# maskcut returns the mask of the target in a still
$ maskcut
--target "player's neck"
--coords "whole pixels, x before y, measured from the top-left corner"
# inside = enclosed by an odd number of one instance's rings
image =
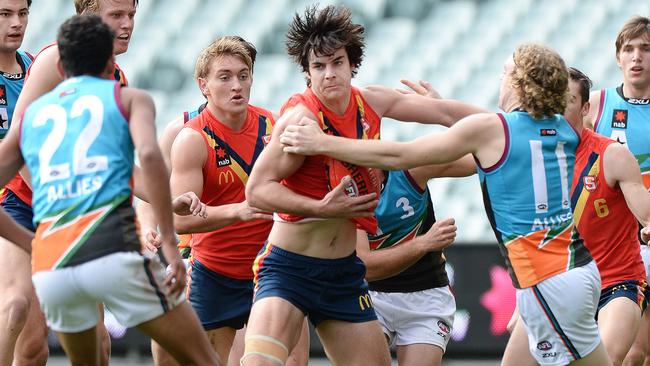
[[[636,86],[630,83],[625,83],[624,81],[623,88],[623,95],[627,98],[650,99],[650,84],[642,86]]]
[[[342,97],[338,98],[326,98],[320,95],[315,92],[316,95],[323,105],[338,115],[342,115],[345,114],[350,102],[351,89],[349,89]]]
[[[20,65],[17,61],[16,56],[16,51],[0,51],[0,71],[7,73],[16,74],[23,72]]]
[[[232,113],[216,107],[210,103],[208,103],[207,107],[217,120],[223,124],[229,127],[232,131],[239,132],[243,128],[247,118],[247,109],[242,112]]]

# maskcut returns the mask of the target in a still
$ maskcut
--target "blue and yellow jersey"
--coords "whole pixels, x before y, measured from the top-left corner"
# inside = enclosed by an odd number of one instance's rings
[[[645,187],[650,189],[650,137],[650,100],[646,99],[636,99],[623,97],[622,86],[601,90],[600,107],[594,126],[596,132],[626,145],[636,158],[640,166]]]
[[[33,102],[26,111],[21,130],[20,140],[23,157],[32,177],[34,220],[37,230],[34,246],[35,270],[61,268],[86,241],[96,227],[119,205],[129,201],[132,191],[130,183],[134,158],[134,147],[129,131],[127,116],[119,100],[120,84],[115,81],[86,76],[67,79],[53,90]],[[48,235],[59,240],[47,240]]]
[[[380,250],[399,245],[427,232],[436,220],[428,188],[422,189],[409,173],[408,170],[384,172],[387,176],[381,193],[379,203],[375,211],[375,215],[378,221],[378,230],[377,235],[367,234],[371,250]],[[442,251],[428,253],[407,269],[392,277],[376,281],[369,282],[370,289],[375,291],[390,292],[414,292],[448,285],[449,281],[445,269],[445,260]]]
[[[588,263],[591,258],[574,228],[570,196],[571,183],[579,137],[575,131],[561,115],[535,120],[526,111],[517,111],[500,115],[506,136],[505,151],[500,161],[492,167],[479,169],[479,173],[487,214],[506,260],[514,287],[519,288],[530,287],[554,275]]]

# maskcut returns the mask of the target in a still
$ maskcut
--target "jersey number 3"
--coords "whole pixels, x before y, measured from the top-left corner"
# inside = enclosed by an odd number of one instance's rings
[[[72,168],[74,175],[87,174],[108,169],[108,156],[87,156],[88,150],[99,134],[103,123],[104,107],[101,99],[96,96],[89,95],[81,97],[73,103],[69,117],[64,108],[59,105],[48,105],[39,110],[33,121],[33,127],[43,127],[49,120],[53,121],[52,130],[46,138],[39,152],[39,172],[41,183],[46,183],[58,180],[70,178],[70,163],[51,164],[51,159],[63,142],[67,130],[68,118],[77,118],[82,116],[84,111],[88,111],[90,116],[89,120],[77,137],[73,147]]]

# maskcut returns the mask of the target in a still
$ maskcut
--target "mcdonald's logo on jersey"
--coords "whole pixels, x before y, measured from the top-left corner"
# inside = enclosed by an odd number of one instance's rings
[[[360,308],[362,311],[366,309],[367,308],[369,309],[373,307],[372,305],[372,301],[370,295],[366,293],[367,294],[361,295],[360,295],[358,299]]]
[[[227,170],[229,171],[224,171],[219,173],[218,182],[219,185],[221,185],[223,179],[223,183],[226,184],[232,183],[234,180],[234,176],[232,172],[233,171]]]

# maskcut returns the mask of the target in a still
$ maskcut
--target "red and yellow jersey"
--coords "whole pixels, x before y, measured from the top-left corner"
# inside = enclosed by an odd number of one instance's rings
[[[206,144],[208,156],[203,168],[203,192],[200,200],[209,206],[216,206],[243,202],[245,198],[245,186],[254,164],[261,153],[270,134],[274,123],[273,115],[270,111],[249,105],[246,121],[241,131],[236,132],[223,124],[206,108],[199,115],[188,122],[184,128],[190,128],[200,133]],[[257,220],[248,222],[238,222],[208,233],[192,233],[192,256],[211,270],[232,278],[246,280],[253,279],[252,264],[257,254],[268,237],[272,225],[272,221]]]
[[[20,174],[16,174],[8,183],[5,188],[12,191],[22,201],[32,207],[32,191]],[[123,86],[127,86],[128,82],[124,73],[116,63],[115,65],[115,71],[113,77],[113,79],[119,82]],[[57,44],[55,43],[48,45],[41,49],[35,57],[33,62],[36,62],[41,54],[47,49]],[[31,65],[27,72],[26,80],[30,75]],[[4,192],[2,192],[2,193],[4,197]]]
[[[640,253],[637,236],[638,225],[636,219],[629,209],[622,191],[619,187],[610,187],[605,180],[602,157],[606,148],[615,141],[594,132],[588,129],[584,129],[581,136],[581,141],[576,153],[576,161],[572,184],[572,204],[574,211],[574,220],[587,248],[596,262],[601,275],[602,289],[625,280],[645,280],[645,270]]]
[[[332,111],[323,104],[309,87],[304,93],[292,95],[281,109],[281,114],[300,104],[304,105],[316,116],[321,127],[326,133],[349,138],[362,139],[380,139],[380,118],[363,97],[360,91],[352,86],[350,98],[346,111],[341,115]],[[322,155],[306,157],[301,167],[292,175],[283,180],[282,184],[293,191],[304,196],[316,199],[321,199],[330,191],[329,182],[326,166],[326,157]],[[282,213],[277,213],[280,220],[291,222],[296,222],[305,219],[301,216]]]

